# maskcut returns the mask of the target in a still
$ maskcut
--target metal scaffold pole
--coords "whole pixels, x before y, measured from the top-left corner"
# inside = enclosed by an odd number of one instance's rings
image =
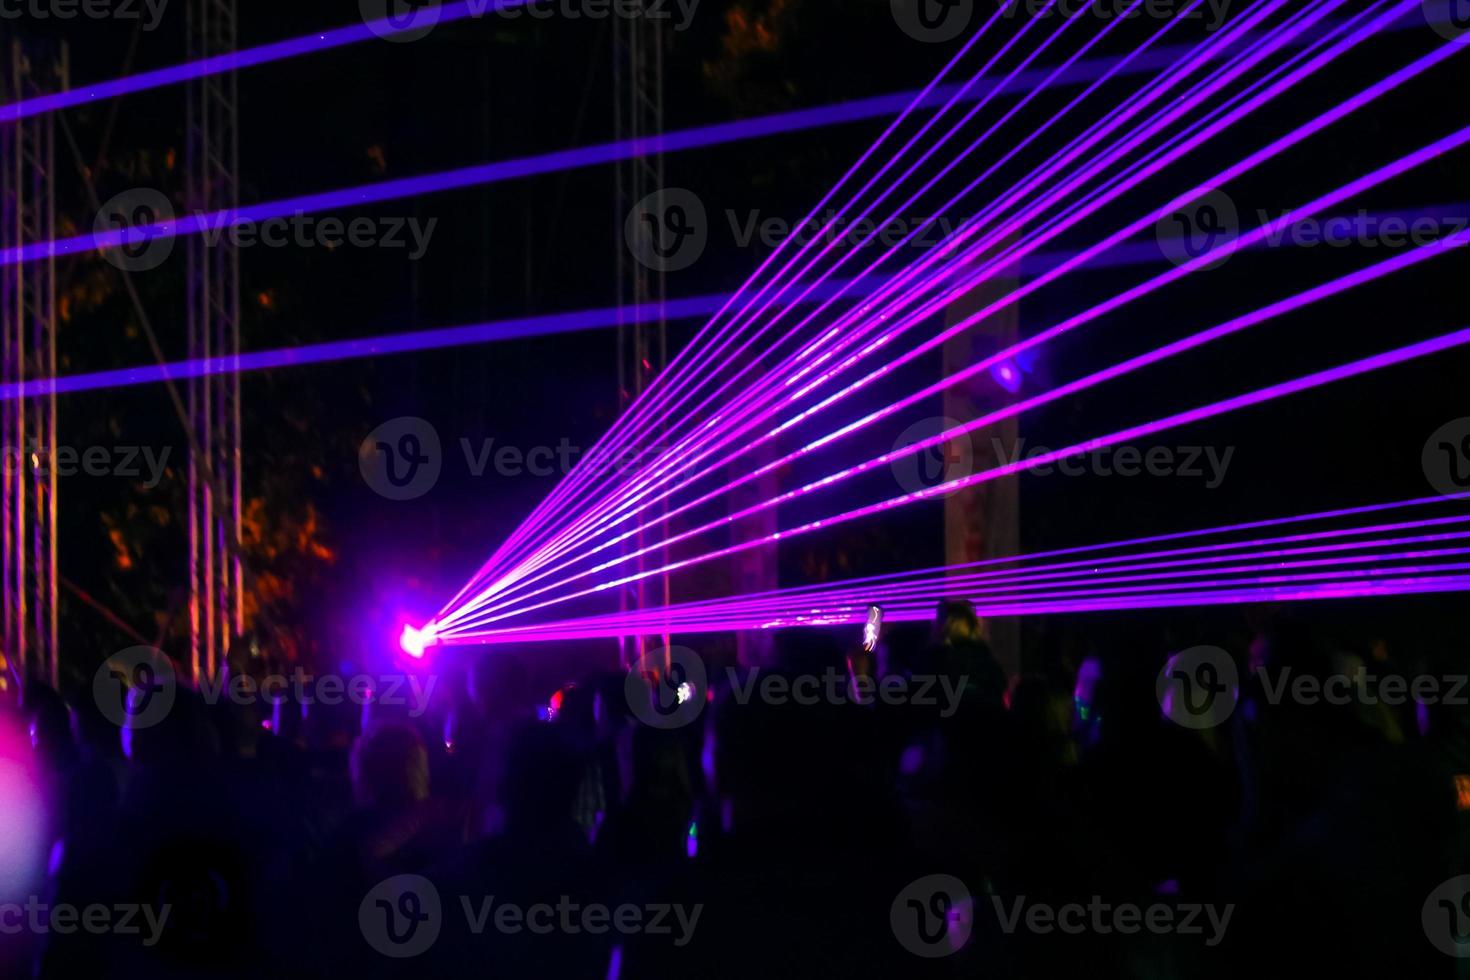
[[[616,258],[618,323],[617,346],[619,409],[625,412],[667,363],[667,334],[665,317],[629,316],[629,310],[662,309],[667,301],[666,273],[631,253],[623,232],[631,211],[665,189],[664,156],[661,149],[618,162],[615,175]],[[639,0],[641,16],[613,17],[614,140],[641,140],[661,136],[664,131],[664,35],[661,17],[650,15],[651,0]],[[641,579],[620,590],[620,608],[624,610],[669,604],[669,582],[666,574],[655,581]],[[646,636],[620,641],[620,654],[625,667],[647,652]],[[665,565],[663,551],[636,559],[636,571],[643,571],[649,558]],[[641,550],[645,543],[641,533],[626,543],[628,551]]]
[[[195,676],[215,676],[244,624],[242,571],[239,556],[242,523],[240,380],[237,372],[229,371],[189,381],[188,413],[202,463],[189,468],[189,533],[191,668]],[[194,213],[230,210],[239,206],[238,97],[236,72],[230,71],[197,79],[187,87],[186,204]],[[240,285],[238,248],[228,235],[212,243],[197,235],[188,241],[188,349],[190,358],[238,358],[240,350]],[[188,57],[192,61],[237,51],[237,5],[235,0],[188,0]]]
[[[3,652],[14,672],[58,685],[60,676],[57,554],[57,399],[54,391],[5,402],[0,410],[3,433],[3,558]],[[52,115],[44,114],[15,121],[0,130],[3,193],[1,247],[13,248],[56,239],[55,168],[55,129]],[[7,267],[1,280],[0,370],[6,383],[57,377],[57,277],[54,257]],[[67,47],[16,40],[5,48],[5,101],[11,102],[65,90],[70,82]]]

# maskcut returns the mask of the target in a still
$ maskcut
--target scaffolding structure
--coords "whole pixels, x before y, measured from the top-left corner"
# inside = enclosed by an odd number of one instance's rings
[[[0,573],[3,577],[3,653],[14,673],[59,684],[57,473],[57,397],[52,390],[29,398],[7,400],[0,407],[4,449]],[[13,248],[56,239],[55,166],[55,126],[50,113],[15,121],[0,130],[0,184],[2,188],[0,247]],[[0,376],[9,384],[57,377],[57,270],[53,255],[40,260],[8,266],[0,277]],[[14,39],[5,49],[4,84],[7,103],[65,90],[70,82],[67,46]]]
[[[667,300],[666,274],[632,255],[621,234],[629,213],[649,197],[664,190],[665,173],[663,149],[652,144],[647,152],[623,159],[615,167],[615,218],[618,231],[615,245],[618,385],[620,413],[626,411],[667,363],[667,330],[663,309]],[[613,60],[614,141],[655,140],[664,133],[664,31],[653,0],[637,0],[638,15],[612,18]],[[620,589],[620,609],[626,610],[669,604],[669,582],[666,574],[654,582],[642,578]],[[647,650],[647,637],[637,637],[620,642],[620,655],[625,667],[641,657]],[[635,559],[637,572],[643,571],[650,556],[663,565],[663,552]],[[645,541],[640,533],[625,544],[627,552],[643,549]],[[658,310],[657,316],[647,316],[647,310]]]
[[[235,370],[190,380],[187,405],[197,457],[189,471],[190,665],[195,677],[214,677],[243,629],[244,593],[240,551],[242,520],[240,379]],[[238,93],[236,72],[230,71],[195,79],[187,88],[185,204],[192,213],[230,211],[239,206]],[[238,358],[240,351],[240,283],[238,247],[228,234],[211,243],[202,236],[188,238],[188,358]],[[189,62],[237,51],[237,0],[188,0],[186,29]]]

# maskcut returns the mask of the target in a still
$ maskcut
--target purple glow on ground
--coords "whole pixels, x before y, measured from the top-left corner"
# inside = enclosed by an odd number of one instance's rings
[[[22,733],[6,725],[0,727],[0,900],[15,900],[33,890],[44,867],[50,850],[46,837],[47,805],[31,761],[31,746]]]

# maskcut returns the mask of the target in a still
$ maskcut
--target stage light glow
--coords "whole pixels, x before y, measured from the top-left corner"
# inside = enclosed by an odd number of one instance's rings
[[[1072,159],[1082,150],[1077,148],[1089,133],[1093,133],[1095,137],[1081,148],[1089,146],[1127,120],[1138,109],[1145,106],[1168,90],[1170,86],[1188,75],[1203,59],[1211,44],[1221,46],[1235,39],[1232,34],[1233,30],[1244,33],[1244,28],[1259,23],[1259,19],[1279,7],[1281,2],[1277,1],[1252,14],[1253,20],[1247,22],[1243,25],[1234,25],[1229,29],[1189,53],[1188,57],[1182,59],[1183,67],[1179,65],[1172,66],[1176,71],[1172,74],[1165,74],[1166,81],[1161,88],[1157,88],[1149,98],[1145,99],[1130,111],[1124,111],[1113,115],[1107,126],[1098,134],[1098,124],[1086,133],[1074,139],[1071,144],[1058,154],[1053,156],[1053,170]],[[1074,108],[1108,79],[1109,75],[1103,75],[1094,85],[1075,99],[1049,120],[1046,124],[1012,147],[1010,151],[972,182],[945,206],[939,209],[941,211],[954,206],[967,195],[980,185],[1023,148]],[[675,363],[658,380],[664,382],[663,387],[656,384],[620,423],[625,423],[636,418],[645,422],[659,411],[666,417],[683,404],[683,399],[675,405],[665,409],[660,407],[660,399],[671,390],[668,385],[669,379],[678,375],[679,364]],[[593,449],[592,454],[598,453],[600,448],[605,454],[614,455],[618,447],[637,437],[640,428],[635,424],[631,430],[625,430],[617,426]],[[550,510],[568,496],[567,491],[574,485],[582,474],[573,473],[571,479],[563,483],[546,503],[546,509]],[[884,257],[869,265],[864,275],[870,274],[888,257],[899,251],[912,237],[921,232],[922,226],[913,231],[900,242],[891,247]],[[1176,22],[1168,21],[1161,29],[1115,67],[1121,67],[1127,64],[1128,60],[1139,54],[1162,36]],[[874,300],[876,302],[897,291],[902,284],[915,273],[910,273],[888,283]],[[836,266],[783,307],[783,311],[793,303],[806,298],[812,289],[844,263],[840,262]],[[696,412],[717,399],[736,380],[733,378],[718,390],[712,393],[696,408],[691,411]],[[779,344],[796,335],[800,330],[811,322],[815,314],[807,316],[775,343]],[[848,326],[849,317],[845,317],[823,336],[824,341],[843,332],[844,326]],[[1295,37],[1291,32],[1278,32],[1275,39],[1275,45],[1284,45]],[[782,363],[782,367],[793,361],[799,361],[806,357],[812,348],[805,348]],[[776,298],[784,298],[795,283],[785,285],[765,307],[769,307]],[[972,233],[975,228],[979,226],[981,215],[967,222],[965,231]],[[1032,184],[1039,183],[1051,170],[1044,170],[1029,179]],[[948,243],[935,254],[936,259],[949,253],[955,246]],[[904,207],[912,203],[918,195],[914,195],[903,205],[896,209],[896,213],[901,213]],[[856,331],[851,334],[853,345],[863,335],[862,331]],[[962,258],[961,261],[953,263],[950,268],[961,268],[963,263],[971,260]],[[692,369],[695,365],[689,365],[683,373],[687,376],[694,373]],[[883,319],[882,315],[875,315],[869,318],[869,322]],[[958,159],[945,168],[945,174],[958,163]],[[825,357],[812,360],[812,365],[821,363]],[[956,234],[956,242],[963,240],[965,234]],[[781,370],[777,368],[767,373],[767,378]],[[769,284],[756,295],[756,299],[769,288]],[[794,259],[780,272],[785,272],[794,263]],[[827,307],[828,303],[824,303],[816,312],[819,313]],[[970,148],[978,145],[990,134],[988,133]],[[910,325],[920,318],[914,318],[905,322]],[[1140,92],[1150,92],[1150,86],[1146,86]],[[919,269],[927,265],[928,261],[919,263]],[[926,188],[937,182],[936,178],[930,181]],[[995,239],[992,235],[982,246]],[[836,295],[842,295],[846,290],[838,290]],[[941,273],[947,279],[952,273]],[[538,508],[538,515],[533,515],[533,519],[544,511]],[[812,246],[809,242],[802,251]],[[1055,162],[1061,156],[1061,163]],[[750,345],[748,341],[742,350]],[[953,130],[945,138],[953,135]],[[985,213],[993,213],[993,208]],[[863,352],[871,352],[871,347]],[[864,307],[864,313],[869,308]],[[797,377],[804,372],[798,372]],[[749,302],[745,309],[749,309]],[[779,313],[776,319],[780,319]]]
[[[1404,576],[1364,576],[1353,582],[1282,583],[1242,588],[1089,598],[1041,598],[976,606],[977,614],[984,618],[1108,612],[1263,603],[1336,600],[1470,591],[1470,576],[1449,574],[1437,576],[1417,572]],[[638,635],[642,629],[636,624],[603,623],[596,618],[535,628],[515,627],[483,632],[448,643],[493,644],[603,639]],[[851,626],[861,621],[861,611],[768,618],[734,614],[725,619],[700,623],[678,623],[674,628],[682,634],[799,628]],[[916,623],[930,621],[934,614],[932,601],[896,609],[887,617],[894,622]]]
[[[947,493],[1106,448],[1265,403],[1470,344],[1470,327],[1424,341],[1400,347],[1318,372],[1117,431],[1060,449],[1040,454],[951,480],[939,485],[842,512],[828,518],[765,534],[725,547],[604,582],[597,585],[493,615],[483,613],[455,618],[456,628],[471,623],[483,625],[594,594],[657,575],[686,568],[873,515],[922,500],[939,498]]]
[[[1375,264],[1180,340],[1018,403],[1010,404],[961,426],[814,481],[796,489],[673,536],[661,543],[677,543],[816,491],[829,489],[836,483],[946,443],[1058,399],[1076,393],[1240,331],[1428,259],[1470,241],[1470,233],[1462,233]],[[627,540],[768,472],[773,472],[808,453],[812,445],[775,460],[748,476],[709,492],[646,523],[579,554],[577,561]],[[995,360],[991,358],[898,402],[896,406],[868,416],[862,425],[931,396],[957,378],[964,379]],[[523,579],[504,592],[515,591],[576,563],[569,560],[541,573]],[[556,583],[562,585],[610,568],[624,560],[620,558]],[[1282,229],[1300,219],[1302,213],[1293,211],[1279,220]],[[1266,237],[1274,231],[1269,224],[1245,237]],[[1089,315],[1084,313],[1055,329],[1070,329]],[[488,612],[511,604],[503,592]],[[522,599],[546,593],[552,585],[531,592]],[[858,429],[853,426],[839,432],[844,436]],[[451,623],[460,617],[457,612],[444,620]]]
[[[909,587],[916,582],[927,582],[928,597],[950,594],[957,585],[991,576],[1009,576],[1018,569],[975,575],[973,569],[1012,566],[1029,571],[1050,571],[1097,568],[1122,563],[1137,563],[1140,559],[1214,555],[1246,549],[1275,549],[1285,545],[1315,543],[1297,553],[1321,553],[1333,550],[1357,550],[1382,544],[1376,541],[1341,542],[1343,538],[1446,526],[1470,520],[1470,515],[1461,514],[1315,531],[1146,552],[1127,551],[1119,556],[1105,553],[1160,544],[1254,532],[1302,524],[1311,524],[1439,505],[1458,504],[1470,499],[1470,492],[1457,495],[1426,497],[1234,524],[971,562],[962,565],[880,575],[825,585],[803,586],[697,604],[704,608],[776,608],[768,600],[788,601],[810,606],[842,593],[833,590],[851,589],[851,602],[860,605],[876,594],[888,594],[894,585]],[[1069,558],[1079,555],[1087,556],[1063,563],[1037,564],[1046,559]],[[1283,554],[1278,550],[1254,551],[1256,558]],[[1250,555],[1227,555],[1219,560],[1239,561]],[[688,605],[673,610],[682,616],[687,614]],[[1326,541],[1337,541],[1334,545],[1320,545]],[[1420,536],[1425,541],[1435,536]]]
[[[400,646],[404,653],[415,659],[422,659],[426,654],[428,648],[434,645],[438,640],[438,626],[434,623],[430,623],[421,628],[416,628],[409,624],[405,624],[399,639]]]
[[[1281,3],[1277,1],[1251,13],[1251,20],[1233,25],[1230,28],[1201,45],[1190,51],[1188,57],[1182,58],[1179,64],[1170,67],[1175,69],[1173,74],[1166,75],[1164,84],[1159,88],[1156,83],[1151,92],[1149,85],[1129,99],[1129,103],[1135,103],[1128,109],[1111,115],[1107,125],[1102,129],[1101,133],[1097,132],[1101,123],[1094,125],[1088,132],[1074,139],[1068,147],[1063,150],[1060,156],[1077,147],[1083,142],[1084,137],[1092,133],[1092,138],[1087,141],[1085,148],[1093,144],[1102,136],[1114,130],[1133,114],[1143,107],[1149,104],[1167,91],[1174,84],[1186,77],[1208,58],[1210,44],[1221,48],[1228,42],[1235,41],[1235,37],[1231,36],[1231,32],[1245,33],[1245,28],[1258,24],[1262,18],[1280,7]],[[1044,125],[1029,135],[988,170],[973,182],[963,191],[940,210],[944,210],[955,205],[955,204],[992,174],[999,166],[1011,158],[1019,148],[1023,147],[1051,126],[1078,104],[1078,102],[1091,93],[1094,89],[1089,89],[1054,116]],[[1144,42],[1142,46],[1124,59],[1123,63],[1146,48],[1157,39],[1175,23],[1175,21],[1168,21],[1160,31]],[[1277,31],[1274,35],[1275,41],[1274,46],[1280,46],[1295,38],[1295,34],[1291,31]],[[641,402],[638,408],[646,415],[658,405],[658,398],[656,393],[652,399]],[[809,353],[810,347],[794,355],[797,360],[803,359]],[[890,248],[888,255],[892,254],[906,243],[907,239]],[[897,288],[891,282],[879,296],[885,295]],[[1031,179],[1030,183],[1035,183],[1052,171],[1046,171]],[[824,335],[824,340],[839,333],[837,328]],[[1351,20],[1336,29],[1342,31],[1353,25]],[[671,365],[671,370],[660,377],[666,379],[676,373]],[[1062,164],[1075,157],[1075,153],[1063,156]],[[946,253],[954,246],[947,245],[941,250],[941,254]],[[1148,97],[1139,102],[1139,96],[1147,93]],[[954,166],[958,160],[950,164],[946,172]],[[781,293],[785,293],[791,286],[782,288]],[[1057,166],[1061,165],[1056,163],[1057,157],[1053,156],[1053,163]],[[1105,81],[1106,77],[1098,79],[1099,83]],[[907,237],[919,233],[917,229]],[[966,224],[973,225],[975,218]],[[869,266],[870,271],[878,265]],[[792,263],[788,263],[786,269],[790,268]],[[808,321],[804,321],[798,327],[802,326]],[[930,180],[930,186],[936,181]],[[899,207],[898,212],[902,212],[902,207]],[[906,203],[912,203],[912,198]],[[953,136],[953,132],[947,135]],[[982,143],[985,137],[981,137]],[[920,263],[921,267],[926,263]],[[769,288],[769,284],[764,288]],[[763,287],[762,292],[766,291]],[[661,390],[658,394],[662,394]]]
[[[1164,215],[1192,199],[1209,187],[1228,182],[1311,135],[1338,119],[1370,102],[1455,53],[1450,46],[1446,46],[1364,91],[1336,108],[1277,141],[1211,180],[1169,202],[1166,206],[1143,218],[1044,276],[1042,280],[1049,281],[1122,243]],[[950,299],[970,289],[997,270],[1055,235],[1135,184],[1139,180],[1177,158],[1190,147],[1214,135],[1268,99],[1285,91],[1295,82],[1310,76],[1326,62],[1362,39],[1381,29],[1407,7],[1401,2],[1388,14],[1382,16],[1366,27],[1356,30],[1352,34],[1272,86],[1266,93],[1258,95],[1246,105],[1238,107],[1227,116],[1194,137],[1184,146],[1177,146],[1167,155],[1156,161],[1140,175],[1136,174],[1101,199],[1094,199],[1085,213],[1074,215],[1060,226],[1051,228],[1039,242],[1031,243],[989,266],[951,294]],[[1002,299],[910,352],[889,363],[815,407],[797,415],[771,434],[778,434],[793,423],[803,421],[813,412],[819,410],[909,361],[1006,306],[1017,301],[1047,282],[1038,281]],[[1193,262],[1117,298],[1113,307],[1089,311],[1088,318],[1092,318],[1204,266],[1207,260]],[[1375,182],[1379,182],[1404,171],[1387,168],[1361,182],[1339,191],[1337,197],[1330,196],[1313,203],[1319,208],[1329,206]],[[594,515],[605,512],[618,496],[604,494],[603,501],[590,512]],[[693,465],[686,452],[678,452],[682,447],[676,445],[673,451],[664,453],[666,457],[684,457],[687,465]],[[943,307],[941,302],[920,311],[913,319],[920,319]],[[1416,166],[1429,157],[1421,156],[1398,163],[1402,166]],[[1431,156],[1444,150],[1447,144],[1429,148],[1426,152]],[[1021,347],[1030,347],[1055,334],[1034,339]],[[757,417],[757,422],[773,416],[774,410],[768,410]],[[1295,219],[1312,212],[1308,209],[1303,209]],[[749,449],[751,445],[748,441],[736,454]],[[735,430],[735,436],[749,429]],[[590,519],[588,515],[583,515],[582,523]],[[571,482],[575,482],[578,474],[574,473]],[[717,448],[725,443],[716,443],[712,448]],[[845,367],[856,361],[854,357]],[[568,545],[564,539],[563,550]],[[1104,161],[1116,158],[1104,157]]]
[[[842,582],[807,590],[793,590],[764,597],[735,597],[670,607],[651,613],[631,612],[594,617],[603,629],[610,623],[646,630],[652,623],[671,623],[682,631],[705,621],[725,621],[734,614],[770,619],[801,615],[823,617],[854,615],[864,608],[871,623],[872,600],[909,606],[931,603],[935,596],[954,596],[992,605],[1004,598],[1017,600],[1170,591],[1182,588],[1216,588],[1244,584],[1243,576],[1292,570],[1337,569],[1326,576],[1356,574],[1350,566],[1368,564],[1375,575],[1404,570],[1387,568],[1386,563],[1460,557],[1470,553],[1467,547],[1384,551],[1414,543],[1464,541],[1470,533],[1461,532],[1298,548],[1278,549],[1177,561],[1137,561],[1147,555],[1127,555],[1115,560],[1128,561],[1099,575],[1096,567],[1059,575],[1053,570],[1070,566],[1042,566],[1019,573],[999,573],[1000,578],[984,583],[985,576],[962,576],[953,569],[930,570],[926,575],[915,574],[900,584],[878,587]],[[1245,542],[1188,549],[1197,554],[1245,546]],[[1282,558],[1331,553],[1332,557],[1287,561]],[[1101,588],[1135,583],[1154,583],[1136,588]],[[1143,569],[1154,574],[1122,575],[1117,572]],[[1370,554],[1344,554],[1369,548],[1381,549]],[[1447,519],[1463,525],[1470,515]],[[1368,533],[1369,527],[1336,533]],[[1451,565],[1422,566],[1439,572]],[[1189,581],[1203,576],[1215,576],[1199,582]]]
[[[1470,522],[1470,513],[1280,535],[1259,539],[1217,542],[1183,548],[1105,556],[1096,554],[1153,544],[1225,535],[1447,504],[1463,504],[1470,494],[1451,497],[1421,498],[1149,537],[923,570],[681,605],[659,610],[599,616],[590,628],[585,622],[542,624],[466,633],[473,639],[520,631],[532,634],[550,629],[565,637],[567,629],[623,630],[630,636],[654,623],[683,632],[724,628],[738,615],[760,626],[776,623],[816,625],[861,621],[860,612],[871,617],[871,601],[880,597],[886,606],[917,610],[931,609],[935,596],[967,597],[992,607],[999,602],[970,590],[987,579],[1008,584],[1073,578],[1079,581],[1056,584],[1059,590],[1125,582],[1115,572],[1235,562],[1238,568],[1210,571],[1221,575],[1280,571],[1280,558],[1375,549],[1380,553],[1348,556],[1325,562],[1294,562],[1300,568],[1424,559],[1424,550],[1381,552],[1410,544],[1464,540],[1466,532],[1343,541],[1365,535],[1443,527]],[[1171,577],[1167,588],[1179,588],[1186,578],[1211,570],[1199,569]],[[1085,558],[1060,563],[1036,564],[1041,559],[1087,554]],[[973,568],[1018,565],[1007,571],[973,573]],[[1029,596],[1026,601],[1080,594],[1055,591],[1044,596]],[[1206,584],[1212,589],[1224,587],[1230,580],[1220,579]],[[1186,561],[1146,561],[1142,559],[1189,557]],[[1370,569],[1374,574],[1388,574],[1381,565]]]

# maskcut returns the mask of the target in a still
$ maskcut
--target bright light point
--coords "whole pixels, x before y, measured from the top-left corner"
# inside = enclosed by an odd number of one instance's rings
[[[404,652],[414,659],[422,659],[428,647],[434,644],[438,637],[436,624],[430,623],[421,629],[417,629],[406,623],[399,639],[400,646]]]
[[[1011,361],[1005,361],[991,368],[992,377],[1002,388],[1011,393],[1015,393],[1019,391],[1023,384],[1022,372],[1019,366]]]
[[[678,703],[683,704],[689,701],[694,696],[694,690],[692,685],[688,681],[680,684],[676,692]]]

